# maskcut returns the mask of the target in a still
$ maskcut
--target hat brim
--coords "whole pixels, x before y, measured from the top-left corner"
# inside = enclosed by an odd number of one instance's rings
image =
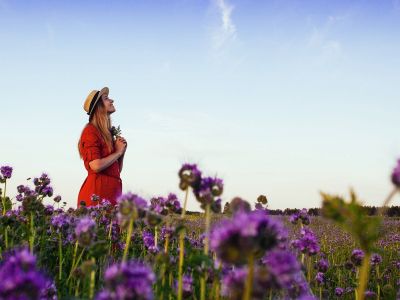
[[[94,103],[91,110],[88,113],[88,115],[91,115],[94,110],[94,109],[96,106],[96,105],[100,98],[101,100],[102,95],[106,94],[107,96],[109,93],[109,88],[107,87],[105,87],[101,89],[96,99],[91,101],[94,101]]]

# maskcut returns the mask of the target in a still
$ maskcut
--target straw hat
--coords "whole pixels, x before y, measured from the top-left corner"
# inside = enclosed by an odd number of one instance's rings
[[[103,94],[109,94],[109,88],[107,87],[105,87],[99,91],[98,90],[94,90],[90,92],[85,101],[83,107],[84,109],[87,113],[89,116],[93,112],[94,108],[99,100]]]

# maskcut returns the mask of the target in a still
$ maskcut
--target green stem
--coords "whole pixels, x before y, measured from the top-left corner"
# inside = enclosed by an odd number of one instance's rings
[[[2,197],[3,213],[3,217],[6,213],[6,191],[7,183],[7,179],[5,179],[4,186],[3,197]]]
[[[9,248],[8,247],[8,226],[5,226],[5,249]]]
[[[309,255],[307,258],[307,278],[309,285],[311,282],[311,258]]]
[[[248,259],[249,259],[248,273],[245,285],[245,292],[244,290],[243,300],[250,300],[251,298],[253,282],[254,270],[254,255],[252,254],[251,253]]]
[[[75,290],[75,297],[78,297],[79,295],[79,291],[80,279],[78,279],[77,282]]]
[[[185,231],[186,230],[182,229],[179,234],[179,259],[178,280],[178,300],[182,300],[183,288],[182,275],[183,271],[184,253],[184,245]],[[183,223],[185,217],[187,200],[188,197],[189,187],[185,190],[185,194],[184,205],[181,214],[181,220]]]
[[[135,214],[136,216],[135,212],[134,215],[130,218],[128,230],[126,240],[125,247],[123,255],[123,257],[122,261],[124,262],[126,261],[129,248],[130,245],[133,228],[133,226],[135,219]],[[136,207],[135,210],[136,212]]]
[[[156,245],[153,246],[157,247],[158,243],[158,226],[155,226],[155,234],[154,234],[155,236],[155,240],[154,244]]]
[[[69,281],[74,271],[78,265],[82,257],[85,250],[85,248],[83,248],[75,264],[72,265],[70,273],[67,279],[67,283]]]
[[[178,279],[178,300],[182,300],[183,286],[182,279],[182,275],[184,256],[184,243],[185,231],[183,230],[180,231],[179,240],[179,260]]]
[[[30,215],[30,233],[29,238],[30,252],[33,253],[34,241],[35,237],[34,224],[33,216],[33,212],[31,212]]]
[[[63,260],[62,251],[62,244],[61,231],[59,234],[59,280],[61,283],[62,275],[62,264]]]
[[[370,258],[371,254],[369,253],[365,253],[360,272],[359,280],[358,282],[357,295],[359,300],[364,300],[364,294],[367,286],[369,274],[370,266]]]
[[[185,190],[185,195],[183,208],[181,214],[181,218],[184,219],[186,213],[187,199],[188,199],[189,187]]]
[[[209,248],[209,237],[210,217],[210,204],[206,204],[205,215],[205,229],[204,248],[204,254],[208,256]],[[202,275],[200,283],[200,298],[201,300],[205,300],[206,296],[206,275]]]
[[[95,283],[95,258],[90,259],[92,260],[93,264],[93,268],[90,274],[90,278],[89,295],[89,299],[93,299]]]

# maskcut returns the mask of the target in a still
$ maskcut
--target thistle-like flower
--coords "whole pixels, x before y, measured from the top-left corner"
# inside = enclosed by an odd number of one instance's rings
[[[179,179],[180,177],[180,182],[179,186],[182,190],[186,190],[189,186],[193,188],[195,188],[200,184],[201,178],[201,171],[198,169],[196,164],[192,164],[184,163],[178,173]]]
[[[0,178],[0,182],[4,182],[6,179],[10,179],[12,175],[13,168],[9,166],[2,166],[0,169],[0,174],[1,172]]]
[[[216,252],[217,256],[221,261],[238,265],[245,264],[249,255],[253,255],[257,258],[262,257],[266,251],[278,246],[281,236],[284,235],[282,226],[274,220],[267,216],[266,212],[257,210],[247,213],[243,212],[239,212],[235,214],[233,219],[229,220],[224,220],[215,226],[210,235],[210,247]]]
[[[10,300],[15,299],[57,299],[57,295],[54,284],[40,271],[37,269],[36,262],[36,257],[32,254],[27,249],[23,248],[23,249],[13,251],[3,256],[5,257],[0,266],[0,299]]]
[[[120,196],[117,201],[118,205],[118,211],[117,216],[119,224],[123,227],[127,227],[131,218],[144,217],[146,213],[147,205],[147,201],[139,196],[135,194],[131,193],[127,193]]]
[[[97,300],[126,300],[133,299],[150,300],[154,298],[152,287],[155,281],[155,276],[152,270],[146,265],[140,262],[134,261],[129,261],[112,265],[106,270],[104,278],[105,284],[105,288],[96,297]]]
[[[95,237],[96,232],[96,224],[94,220],[92,218],[88,217],[83,217],[85,218],[80,219],[75,229],[75,233],[79,244],[83,247],[90,246],[93,241]]]

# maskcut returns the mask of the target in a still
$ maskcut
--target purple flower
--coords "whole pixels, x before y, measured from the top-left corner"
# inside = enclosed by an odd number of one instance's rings
[[[363,251],[359,249],[354,249],[351,256],[351,261],[353,262],[355,266],[361,266],[362,262],[363,259],[365,255]]]
[[[295,248],[299,249],[302,253],[305,253],[311,256],[317,254],[320,250],[320,248],[316,237],[312,230],[308,228],[302,228],[300,234],[301,232],[301,236],[300,239],[294,240],[291,245]]]
[[[183,295],[182,295],[184,299],[191,299],[191,298],[193,294],[193,280],[192,276],[184,274],[182,278],[182,287]],[[178,291],[178,281],[175,281],[175,288],[176,294]]]
[[[58,195],[54,197],[53,200],[54,202],[59,203],[62,199],[60,195]]]
[[[106,270],[104,278],[105,283],[105,287],[96,297],[97,300],[125,300],[134,299],[149,300],[154,298],[153,293],[152,286],[155,282],[155,276],[151,269],[143,263],[134,261],[129,261],[112,265]]]
[[[305,225],[309,225],[310,223],[310,217],[306,208],[304,208],[298,212],[291,215],[289,219],[289,221],[293,224],[297,224],[297,221],[300,220]]]
[[[370,259],[370,262],[372,266],[375,266],[381,263],[382,261],[382,257],[378,254],[374,253],[374,255],[373,253]]]
[[[201,179],[199,186],[193,188],[194,195],[195,195],[197,200],[202,204],[202,208],[203,208],[208,204],[212,204],[213,200],[214,202],[214,197],[217,197],[221,195],[223,191],[223,183],[222,179],[214,178],[210,177],[206,177]]]
[[[152,253],[156,253],[158,252],[158,248],[156,244],[155,246],[155,241],[154,237],[149,231],[145,230],[144,232],[143,230],[143,241],[145,246],[148,251]]]
[[[12,174],[13,168],[9,166],[2,166],[0,169],[1,174],[4,179],[8,179],[11,178]]]
[[[255,205],[255,209],[259,210],[263,210],[264,208],[262,204],[260,203],[256,203]]]
[[[24,299],[57,299],[54,283],[53,283],[41,272],[36,268],[36,257],[30,253],[27,249],[23,248],[24,249],[11,251],[5,257],[0,266],[0,298],[5,300]]]
[[[301,271],[301,267],[295,256],[291,252],[287,251],[274,250],[269,252],[263,257],[262,262],[268,267],[268,271],[273,275],[273,279],[278,287],[283,289],[287,289],[291,287],[294,281],[296,281],[295,277],[298,276]]]
[[[222,279],[222,295],[228,299],[238,300],[243,298],[243,293],[245,289],[245,284],[248,272],[248,270],[245,266],[241,268],[237,268],[227,273]],[[268,277],[262,276],[261,272],[258,271],[258,268],[255,268],[253,281],[253,285],[252,290],[251,299],[255,300],[259,300],[264,299],[268,291]]]
[[[176,195],[172,193],[170,193],[167,198],[161,197],[156,197],[151,199],[150,202],[150,210],[151,210],[159,214],[166,215],[169,213],[180,213],[181,211],[181,206],[179,201]]]
[[[376,293],[372,291],[367,290],[364,294],[366,299],[375,299],[376,297]]]
[[[86,216],[79,220],[77,225],[75,229],[75,233],[79,244],[83,247],[90,246],[95,236],[96,224],[94,220],[89,217]]]
[[[189,186],[193,188],[195,188],[200,183],[201,179],[201,171],[198,169],[196,164],[190,164],[186,163],[182,165],[182,166],[178,173],[178,174],[180,178],[180,182],[179,186],[182,190],[186,190]]]
[[[210,239],[210,246],[215,251],[218,258],[227,263],[239,264],[245,264],[250,254],[256,255],[256,257],[262,257],[266,251],[273,248],[278,245],[283,229],[280,224],[271,219],[264,211],[257,211],[247,213],[243,212],[239,212],[235,214],[233,219],[228,220],[224,220],[215,226],[211,232]]]
[[[145,216],[145,211],[147,208],[147,201],[139,196],[135,194],[129,192],[120,196],[117,201],[118,205],[118,213],[117,215],[119,224],[123,227],[127,227],[131,218],[136,218]]]
[[[325,282],[325,278],[324,273],[320,272],[318,272],[315,278],[316,282],[320,285],[321,285]]]
[[[324,273],[327,272],[328,268],[329,268],[329,264],[327,260],[323,258],[322,258],[317,262],[316,267],[316,269],[320,272]]]
[[[34,178],[33,182],[35,186],[35,192],[39,195],[44,197],[49,196],[50,198],[53,194],[53,188],[49,185],[51,181],[47,174],[43,173],[39,178]]]
[[[231,200],[229,209],[231,213],[235,214],[235,213],[240,211],[244,212],[248,212],[251,211],[251,207],[249,203],[245,200],[239,197],[236,197]]]
[[[70,223],[70,216],[64,213],[60,213],[62,214],[53,215],[51,219],[51,225],[57,229],[65,229],[69,227]]]
[[[244,290],[246,277],[247,277],[247,269],[245,268],[238,268],[236,269],[231,271],[224,276],[223,275],[222,282],[222,290],[221,292],[224,297],[228,297],[230,299],[241,299]]]
[[[397,165],[394,169],[391,176],[392,182],[395,186],[399,188],[400,186],[400,158],[397,163]]]
[[[335,294],[337,297],[341,297],[344,293],[344,289],[340,287],[336,287],[338,288],[335,288]]]

